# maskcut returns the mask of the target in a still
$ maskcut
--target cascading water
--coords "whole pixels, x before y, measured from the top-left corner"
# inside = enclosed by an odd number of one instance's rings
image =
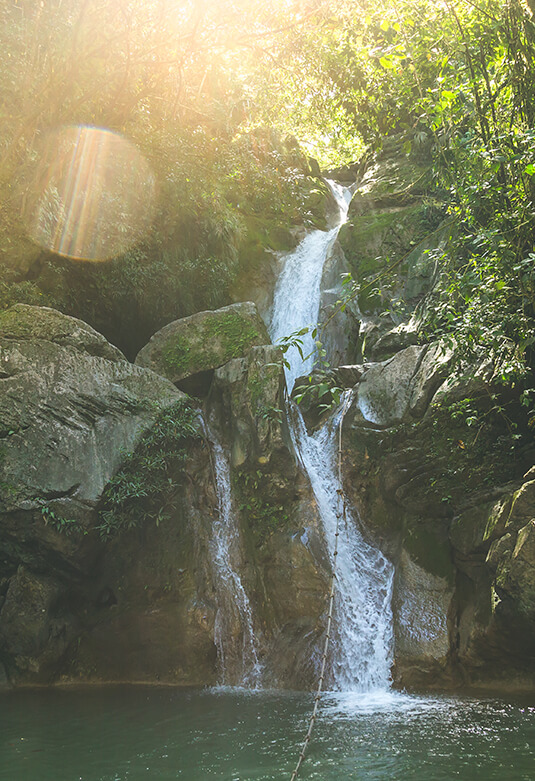
[[[342,691],[356,690],[369,691],[385,688],[389,685],[393,636],[392,629],[391,604],[393,577],[393,567],[384,556],[365,541],[355,519],[343,510],[337,466],[337,429],[341,421],[342,410],[340,407],[327,423],[312,435],[308,435],[299,410],[292,410],[294,443],[312,487],[322,521],[332,566],[334,567],[335,536],[339,517],[339,534],[336,564],[336,594],[334,627],[332,631],[332,651],[331,684]]]
[[[303,466],[309,477],[323,525],[326,540],[333,568],[337,517],[345,519],[340,528],[336,566],[337,583],[331,671],[333,687],[343,691],[357,690],[364,691],[385,690],[389,685],[393,638],[391,606],[393,567],[384,556],[365,541],[356,520],[342,512],[342,497],[336,464],[337,459],[336,434],[343,411],[338,410],[320,430],[309,436],[299,411],[294,405],[288,412],[294,444]],[[293,254],[289,255],[276,287],[271,324],[271,336],[274,341],[316,323],[319,315],[321,277],[324,264],[346,217],[351,194],[349,190],[331,182],[330,186],[340,206],[340,222],[330,232],[315,231],[307,236]],[[312,370],[314,342],[308,333],[303,337],[303,354],[308,357],[303,361],[296,349],[286,352],[291,367],[287,371],[287,384],[290,391],[297,377]]]
[[[287,256],[284,267],[279,276],[275,290],[270,329],[270,335],[274,343],[306,327],[317,323],[319,314],[322,272],[326,260],[335,242],[341,226],[346,218],[351,196],[350,188],[344,188],[332,181],[328,181],[340,209],[338,225],[328,231],[316,230],[307,235],[292,254]],[[286,357],[290,365],[286,372],[287,386],[291,390],[297,377],[310,372],[314,363],[315,343],[310,332],[301,336],[304,362],[301,358],[297,347],[293,346],[288,350]]]
[[[204,423],[205,432],[210,443],[218,502],[218,516],[212,527],[210,547],[213,577],[217,605],[214,638],[218,651],[221,670],[221,684],[239,685],[249,688],[258,688],[261,682],[262,668],[258,658],[251,605],[239,574],[243,564],[238,523],[232,504],[230,469],[228,457],[215,432]]]

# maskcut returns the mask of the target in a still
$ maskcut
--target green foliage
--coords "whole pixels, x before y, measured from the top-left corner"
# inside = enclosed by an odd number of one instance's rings
[[[326,369],[317,370],[312,374],[308,376],[303,384],[296,385],[293,391],[292,398],[306,410],[314,409],[317,415],[321,415],[339,405],[343,391],[337,384],[331,373]]]
[[[257,544],[261,545],[272,533],[285,527],[289,520],[287,511],[283,505],[270,495],[271,486],[269,474],[260,469],[253,471],[239,470],[234,477],[234,485],[239,501],[239,507],[249,527],[253,533]]]
[[[187,339],[178,337],[173,340],[173,343],[165,346],[162,351],[162,355],[166,367],[172,372],[180,373],[186,370],[191,362],[191,346]]]
[[[336,383],[333,376],[330,372],[330,364],[326,357],[327,353],[321,341],[321,334],[324,326],[319,325],[313,326],[307,326],[279,340],[279,346],[283,355],[283,364],[290,369],[290,364],[285,355],[292,348],[296,349],[303,362],[313,355],[314,359],[313,371],[308,375],[300,385],[294,387],[292,394],[293,399],[307,411],[314,408],[317,414],[321,415],[339,404],[343,390]],[[309,334],[313,340],[313,351],[306,355],[303,350],[304,342],[303,337]]]
[[[258,37],[282,27],[283,6],[266,9],[264,3],[227,0],[218,3],[146,2],[114,6],[105,1],[52,0],[41,6],[9,4],[0,10],[0,259],[17,270],[5,294],[0,281],[0,306],[16,301],[47,303],[91,323],[131,357],[165,322],[230,303],[232,286],[252,261],[249,247],[289,248],[293,241],[291,226],[304,220],[317,221],[319,208],[309,191],[319,188],[308,177],[308,162],[296,143],[270,130],[252,129],[251,114],[259,112],[253,100],[253,76],[272,55],[255,45]],[[31,221],[48,175],[40,167],[40,144],[50,128],[72,124],[101,126],[122,133],[141,150],[156,178],[158,197],[152,228],[139,244],[121,256],[100,264],[77,262],[53,256],[36,260],[35,248],[28,239],[26,219]],[[265,226],[251,237],[254,219]],[[118,224],[117,231],[128,231],[128,225]]]
[[[23,303],[31,305],[54,306],[55,302],[54,297],[43,292],[33,280],[25,280],[20,278],[20,274],[14,269],[0,265],[0,310],[6,309],[17,303]]]
[[[43,503],[41,509],[41,515],[44,521],[45,526],[50,526],[60,533],[70,536],[76,534],[88,535],[88,531],[80,522],[75,519],[68,519],[61,515],[51,508],[49,504]]]
[[[319,117],[342,115],[341,139],[325,120],[325,132],[337,153],[344,148],[348,160],[351,133],[378,151],[388,135],[397,141],[399,155],[428,168],[424,186],[441,215],[451,219],[451,237],[440,263],[443,271],[423,312],[423,340],[454,337],[461,357],[472,357],[484,350],[491,351],[501,361],[502,381],[523,388],[532,381],[535,335],[535,175],[533,122],[535,118],[535,24],[529,9],[517,0],[485,0],[481,3],[435,5],[425,0],[409,0],[372,7],[343,1],[325,4],[325,15],[317,14],[281,51],[280,64],[290,72],[286,76],[273,69],[267,89],[279,78],[282,84],[292,83],[301,105],[297,108],[283,88],[276,111],[282,112],[283,102],[295,123],[309,130]],[[358,296],[363,311],[394,308],[403,304],[394,281],[394,272],[403,272],[404,254],[380,258],[360,256],[356,246],[360,276],[339,306]],[[366,216],[360,219],[362,231],[354,230],[355,241],[365,237],[366,223],[392,219],[388,212],[378,218]],[[304,102],[296,87],[298,77],[308,95]],[[389,206],[395,205],[392,193],[384,192]],[[289,65],[298,59],[299,77]]]
[[[413,423],[404,423],[388,432],[382,444],[382,452],[390,446],[397,453],[408,443],[407,458],[413,453],[426,453],[425,468],[412,488],[413,499],[440,505],[446,514],[453,514],[468,492],[480,490],[485,487],[505,485],[508,481],[517,479],[531,465],[533,456],[532,437],[528,427],[526,414],[512,395],[499,388],[495,390],[484,390],[444,406],[434,407],[433,414]]]
[[[197,412],[187,400],[182,399],[161,412],[154,424],[142,437],[134,452],[126,457],[122,466],[105,489],[100,509],[100,524],[98,528],[101,537],[105,539],[123,530],[136,527],[151,519],[157,525],[166,518],[174,506],[174,500],[179,487],[187,455],[186,446],[188,440],[198,437]]]

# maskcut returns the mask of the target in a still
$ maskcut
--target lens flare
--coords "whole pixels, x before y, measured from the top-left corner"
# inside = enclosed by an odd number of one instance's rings
[[[149,228],[153,217],[155,201],[155,178],[146,160],[134,144],[119,134],[106,129],[87,126],[69,126],[48,134],[38,151],[38,160],[33,183],[33,197],[27,209],[26,217],[30,235],[40,245],[58,254],[75,259],[97,261],[106,260],[120,254],[139,241]]]

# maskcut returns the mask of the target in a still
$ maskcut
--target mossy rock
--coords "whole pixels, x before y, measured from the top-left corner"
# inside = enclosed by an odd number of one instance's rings
[[[0,312],[0,339],[7,342],[12,341],[23,342],[28,340],[50,342],[63,347],[71,347],[87,354],[103,358],[112,361],[124,361],[125,357],[117,348],[112,345],[99,333],[86,323],[76,318],[68,316],[54,309],[47,307],[35,306],[19,303],[4,311]]]
[[[243,302],[213,311],[205,311],[173,322],[158,331],[138,354],[135,363],[152,370],[176,383],[187,377],[220,367],[232,359],[244,356],[252,346],[271,343],[264,323],[260,317],[254,304],[250,302]]]
[[[506,523],[511,511],[511,498],[508,494],[497,501],[475,506],[470,508],[458,516],[454,518],[450,531],[450,538],[455,549],[465,556],[475,552],[488,550],[491,543],[502,536],[505,532]]]

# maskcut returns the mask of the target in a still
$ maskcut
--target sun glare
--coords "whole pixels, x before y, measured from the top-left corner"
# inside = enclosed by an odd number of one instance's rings
[[[139,240],[151,225],[155,201],[155,179],[145,158],[131,142],[119,134],[103,128],[83,126],[69,126],[48,134],[38,153],[36,195],[27,218],[30,234],[36,242],[58,254],[72,258],[96,261],[106,260],[123,252]]]

